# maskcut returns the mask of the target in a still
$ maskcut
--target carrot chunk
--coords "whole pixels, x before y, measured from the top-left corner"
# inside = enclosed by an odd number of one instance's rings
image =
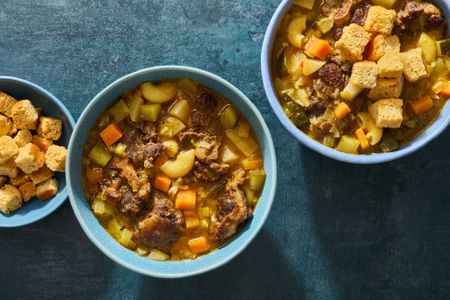
[[[311,37],[307,43],[306,44],[304,50],[305,54],[312,58],[316,57],[322,60],[323,60],[331,53],[332,49],[332,48],[327,41],[315,37]]]
[[[443,84],[442,89],[439,93],[439,95],[443,96],[444,97],[450,97],[450,83],[449,81],[445,81]]]
[[[171,179],[163,174],[158,174],[155,179],[154,183],[154,187],[159,190],[163,192],[168,192],[172,182],[172,179]]]
[[[341,120],[347,116],[351,111],[350,107],[345,103],[344,102],[340,102],[335,109],[335,115],[337,120]]]
[[[196,194],[195,190],[190,189],[188,190],[179,190],[176,195],[175,201],[175,205],[176,209],[189,210],[194,210],[196,207]]]
[[[418,115],[427,111],[433,107],[434,105],[434,103],[430,96],[426,95],[425,95],[420,98],[411,102],[410,101],[410,106],[413,112]]]
[[[360,129],[356,130],[355,134],[359,141],[360,141],[360,145],[363,150],[365,150],[369,148],[369,143],[364,131],[363,128],[358,128]]]
[[[122,138],[123,135],[121,130],[117,124],[118,123],[113,122],[104,129],[100,134],[101,137],[106,146],[109,146],[113,144]]]
[[[203,252],[208,251],[210,246],[208,240],[204,237],[197,237],[199,238],[194,238],[188,241],[188,244],[190,248],[193,253],[198,254]]]

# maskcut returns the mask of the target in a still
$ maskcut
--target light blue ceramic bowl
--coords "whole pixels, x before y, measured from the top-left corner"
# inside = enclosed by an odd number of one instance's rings
[[[345,162],[359,164],[373,164],[391,161],[405,156],[412,153],[424,146],[436,137],[446,129],[450,122],[450,105],[447,103],[439,116],[425,131],[412,141],[402,146],[399,150],[389,153],[379,153],[367,155],[354,155],[343,153],[331,148],[325,146],[309,137],[300,130],[294,126],[284,112],[277,98],[273,80],[271,68],[272,64],[272,50],[278,27],[283,18],[293,4],[293,0],[284,0],[280,4],[271,20],[265,35],[262,49],[261,60],[261,68],[263,81],[266,94],[271,105],[275,113],[285,128],[299,141],[304,145],[317,152],[330,158]],[[448,20],[450,20],[450,12],[447,2],[442,0],[438,0],[433,2],[440,7]]]
[[[246,96],[230,83],[217,76],[202,70],[180,66],[163,66],[141,70],[121,78],[107,87],[94,98],[83,112],[76,126],[69,145],[67,172],[67,177],[70,201],[76,216],[86,234],[97,247],[114,261],[131,270],[147,275],[164,278],[175,278],[196,275],[216,268],[224,264],[240,253],[251,241],[257,234],[263,225],[269,213],[274,197],[276,185],[276,158],[273,142],[267,126],[258,110]],[[216,91],[232,101],[246,117],[254,129],[261,145],[264,158],[264,166],[267,173],[267,177],[263,192],[255,211],[253,217],[233,240],[221,249],[193,260],[173,262],[159,262],[144,258],[123,247],[111,237],[99,223],[90,208],[83,192],[82,181],[82,164],[83,146],[86,141],[88,131],[94,124],[99,115],[124,92],[146,81],[181,78],[184,77],[191,78]]]
[[[44,89],[28,81],[14,77],[0,76],[0,90],[18,99],[29,99],[35,107],[42,108],[44,114],[62,120],[63,124],[63,132],[60,140],[56,143],[67,147],[75,122],[69,111],[65,107],[57,98]],[[56,177],[59,183],[59,192],[54,198],[48,201],[42,201],[34,199],[27,203],[24,203],[23,207],[16,211],[10,215],[6,216],[0,213],[0,227],[17,227],[32,223],[45,217],[55,210],[66,200],[67,196],[66,180],[64,174],[58,173]]]

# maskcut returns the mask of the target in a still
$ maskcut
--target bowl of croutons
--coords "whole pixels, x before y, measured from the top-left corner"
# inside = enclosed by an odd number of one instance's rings
[[[16,227],[32,223],[45,217],[58,208],[67,199],[66,181],[64,176],[67,147],[75,122],[70,113],[57,98],[44,89],[28,81],[13,77],[0,76],[0,227]]]

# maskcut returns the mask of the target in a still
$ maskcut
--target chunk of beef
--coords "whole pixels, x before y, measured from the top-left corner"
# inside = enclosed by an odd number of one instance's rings
[[[148,142],[152,140],[157,136],[155,123],[151,122],[141,122],[140,125],[141,137],[143,141]]]
[[[321,7],[322,13],[326,16],[334,19],[336,25],[341,25],[347,22],[350,18],[352,8],[355,0],[322,0]]]
[[[333,62],[329,62],[324,65],[319,71],[319,78],[323,80],[326,85],[336,88],[343,89],[345,84],[345,75],[343,71],[341,69],[339,65]]]
[[[416,32],[422,31],[425,29],[428,31],[439,31],[443,32],[447,25],[447,22],[443,16],[441,10],[436,6],[430,3],[419,0],[410,0],[404,3],[404,4],[398,13],[398,19],[401,23],[395,28],[394,33],[399,34],[408,33],[408,35],[412,35]]]
[[[162,154],[164,150],[164,146],[160,143],[155,143],[149,142],[148,144],[144,146],[144,159],[145,159],[144,163],[144,167],[149,169],[153,166],[153,162],[156,158]]]
[[[342,37],[343,31],[343,27],[341,26],[334,26],[331,33],[332,33],[332,35],[335,41],[337,41]]]
[[[217,181],[221,176],[229,172],[230,165],[225,163],[215,163],[217,162],[209,163],[204,163],[197,161],[196,160],[194,167],[192,171],[192,174],[194,178],[201,181],[212,182]]]
[[[245,179],[245,171],[241,170],[237,170],[233,174],[232,178],[228,180],[225,191],[220,195],[217,201],[217,208],[214,214],[211,229],[213,239],[217,244],[236,233],[238,226],[246,221],[252,214],[251,208],[247,207],[247,202],[244,193],[239,189],[239,184],[242,184]]]
[[[364,2],[359,3],[357,7],[355,9],[351,19],[350,23],[353,23],[363,26],[368,13],[368,11],[371,5],[370,3],[364,1]]]
[[[135,215],[141,212],[141,210],[143,206],[143,199],[139,197],[134,193],[133,194],[132,188],[127,184],[125,184],[120,187],[119,191],[120,195],[120,199],[118,205],[119,210],[123,213],[127,215]]]
[[[185,225],[183,215],[181,211],[174,209],[171,200],[164,194],[156,191],[152,193],[153,201],[154,202],[152,211],[143,219],[136,226],[134,233],[134,239],[139,242],[151,248],[168,246],[179,239]]]
[[[217,105],[217,100],[215,96],[211,94],[204,92],[198,96],[197,102],[198,104],[197,108],[193,110],[191,114],[192,116],[192,122],[194,127],[207,127],[209,123],[213,113]]]
[[[305,107],[305,109],[313,115],[317,115],[321,114],[325,111],[329,104],[329,102],[328,101],[324,99],[320,99],[314,95],[312,97],[311,95],[310,103],[309,107]]]
[[[203,162],[208,163],[212,162],[218,159],[219,149],[221,145],[217,137],[208,133],[190,130],[180,133],[179,138],[182,143],[189,141],[194,145],[195,149],[195,154],[197,159]]]
[[[142,135],[141,130],[137,128],[128,124],[131,122],[125,122],[123,130],[123,137],[122,142],[127,146],[126,149],[127,156],[133,161],[135,165],[141,165],[144,160],[144,144],[142,140]]]
[[[330,131],[332,127],[332,126],[328,121],[324,121],[317,125],[310,124],[310,131],[314,137],[314,138],[319,139],[319,140],[324,138],[324,136],[328,134]]]

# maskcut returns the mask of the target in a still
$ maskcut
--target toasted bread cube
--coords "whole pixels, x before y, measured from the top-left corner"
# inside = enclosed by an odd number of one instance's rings
[[[5,185],[7,181],[7,177],[3,176],[0,176],[0,188],[4,186]]]
[[[390,128],[399,128],[403,120],[403,110],[402,112],[403,100],[401,99],[381,99],[369,105],[368,110],[369,113],[375,122],[377,127]]]
[[[381,6],[374,5],[370,7],[368,11],[366,19],[364,23],[364,29],[371,33],[380,33],[386,35],[390,35],[392,31],[396,17],[396,12],[392,9],[387,9]]]
[[[19,147],[22,147],[26,145],[27,144],[32,142],[32,135],[30,131],[26,129],[21,129],[23,130],[19,130],[14,138],[14,140]]]
[[[38,147],[44,152],[46,152],[48,149],[53,143],[53,141],[36,135],[32,137],[32,143]]]
[[[12,114],[11,113],[12,106],[17,102],[17,100],[10,96],[2,92],[0,92],[0,113],[1,113],[10,118],[11,118]]]
[[[11,120],[7,117],[3,115],[0,114],[0,136],[8,135],[10,132],[12,128],[12,124]]]
[[[388,53],[381,57],[377,63],[378,67],[378,73],[380,77],[389,78],[399,78],[403,73],[404,68],[400,57],[400,53]]]
[[[350,81],[353,85],[361,89],[370,89],[376,87],[376,82],[378,74],[378,70],[376,62],[366,61],[354,63],[351,74]]]
[[[61,137],[62,129],[62,124],[61,120],[55,119],[50,117],[42,116],[39,119],[39,123],[37,131],[39,136],[50,140],[57,141]]]
[[[361,61],[363,58],[363,53],[371,38],[370,34],[363,29],[365,28],[353,23],[343,28],[343,33],[341,38],[335,43],[335,47],[341,51],[341,55],[345,58],[351,61]]]
[[[57,194],[58,190],[58,183],[56,179],[52,178],[49,179],[37,185],[36,190],[37,197],[41,200],[48,200],[52,198],[53,196]]]
[[[29,174],[20,173],[17,177],[13,178],[10,179],[11,184],[17,187],[22,185],[27,182],[31,180]]]
[[[19,149],[17,145],[14,141],[10,136],[1,136],[0,139],[0,163],[4,163],[8,161],[9,160],[15,159],[19,151]]]
[[[367,60],[372,61],[377,61],[383,56],[388,53],[400,53],[400,42],[398,37],[390,35],[389,36],[385,36],[381,34],[376,34],[373,38],[369,44],[366,49],[365,56]]]
[[[11,109],[13,122],[17,129],[29,129],[33,130],[36,129],[39,116],[39,113],[29,100],[21,100],[14,104]]]
[[[19,149],[19,154],[15,160],[16,165],[21,169],[24,173],[29,174],[40,169],[44,165],[45,161],[45,154],[36,146],[30,143],[25,146],[20,148]]]
[[[22,196],[19,190],[15,187],[11,185],[7,184],[2,188],[0,190],[0,211],[4,213],[5,214],[9,214],[22,206]]]
[[[401,60],[404,66],[404,74],[407,80],[411,82],[415,82],[421,79],[425,78],[429,76],[423,56],[422,48],[416,48],[405,52],[401,53]]]
[[[8,161],[4,163],[0,163],[0,175],[3,176],[7,176],[11,178],[15,178],[15,177],[19,176],[20,171],[18,167],[15,165],[14,160],[8,160]]]
[[[44,165],[43,167],[36,171],[30,174],[31,179],[34,185],[36,185],[52,177],[53,177],[54,173],[46,166]]]
[[[67,154],[67,150],[65,147],[56,145],[51,145],[53,146],[50,146],[45,154],[46,164],[49,168],[51,170],[55,172],[65,172],[65,163]]]
[[[32,197],[36,196],[36,189],[35,185],[31,182],[27,182],[19,187],[19,189],[22,195],[23,199],[24,202],[28,202]]]
[[[403,76],[396,78],[385,78],[377,77],[377,83],[376,87],[370,90],[367,96],[371,99],[374,100],[393,98],[399,98],[402,92],[404,81]]]

